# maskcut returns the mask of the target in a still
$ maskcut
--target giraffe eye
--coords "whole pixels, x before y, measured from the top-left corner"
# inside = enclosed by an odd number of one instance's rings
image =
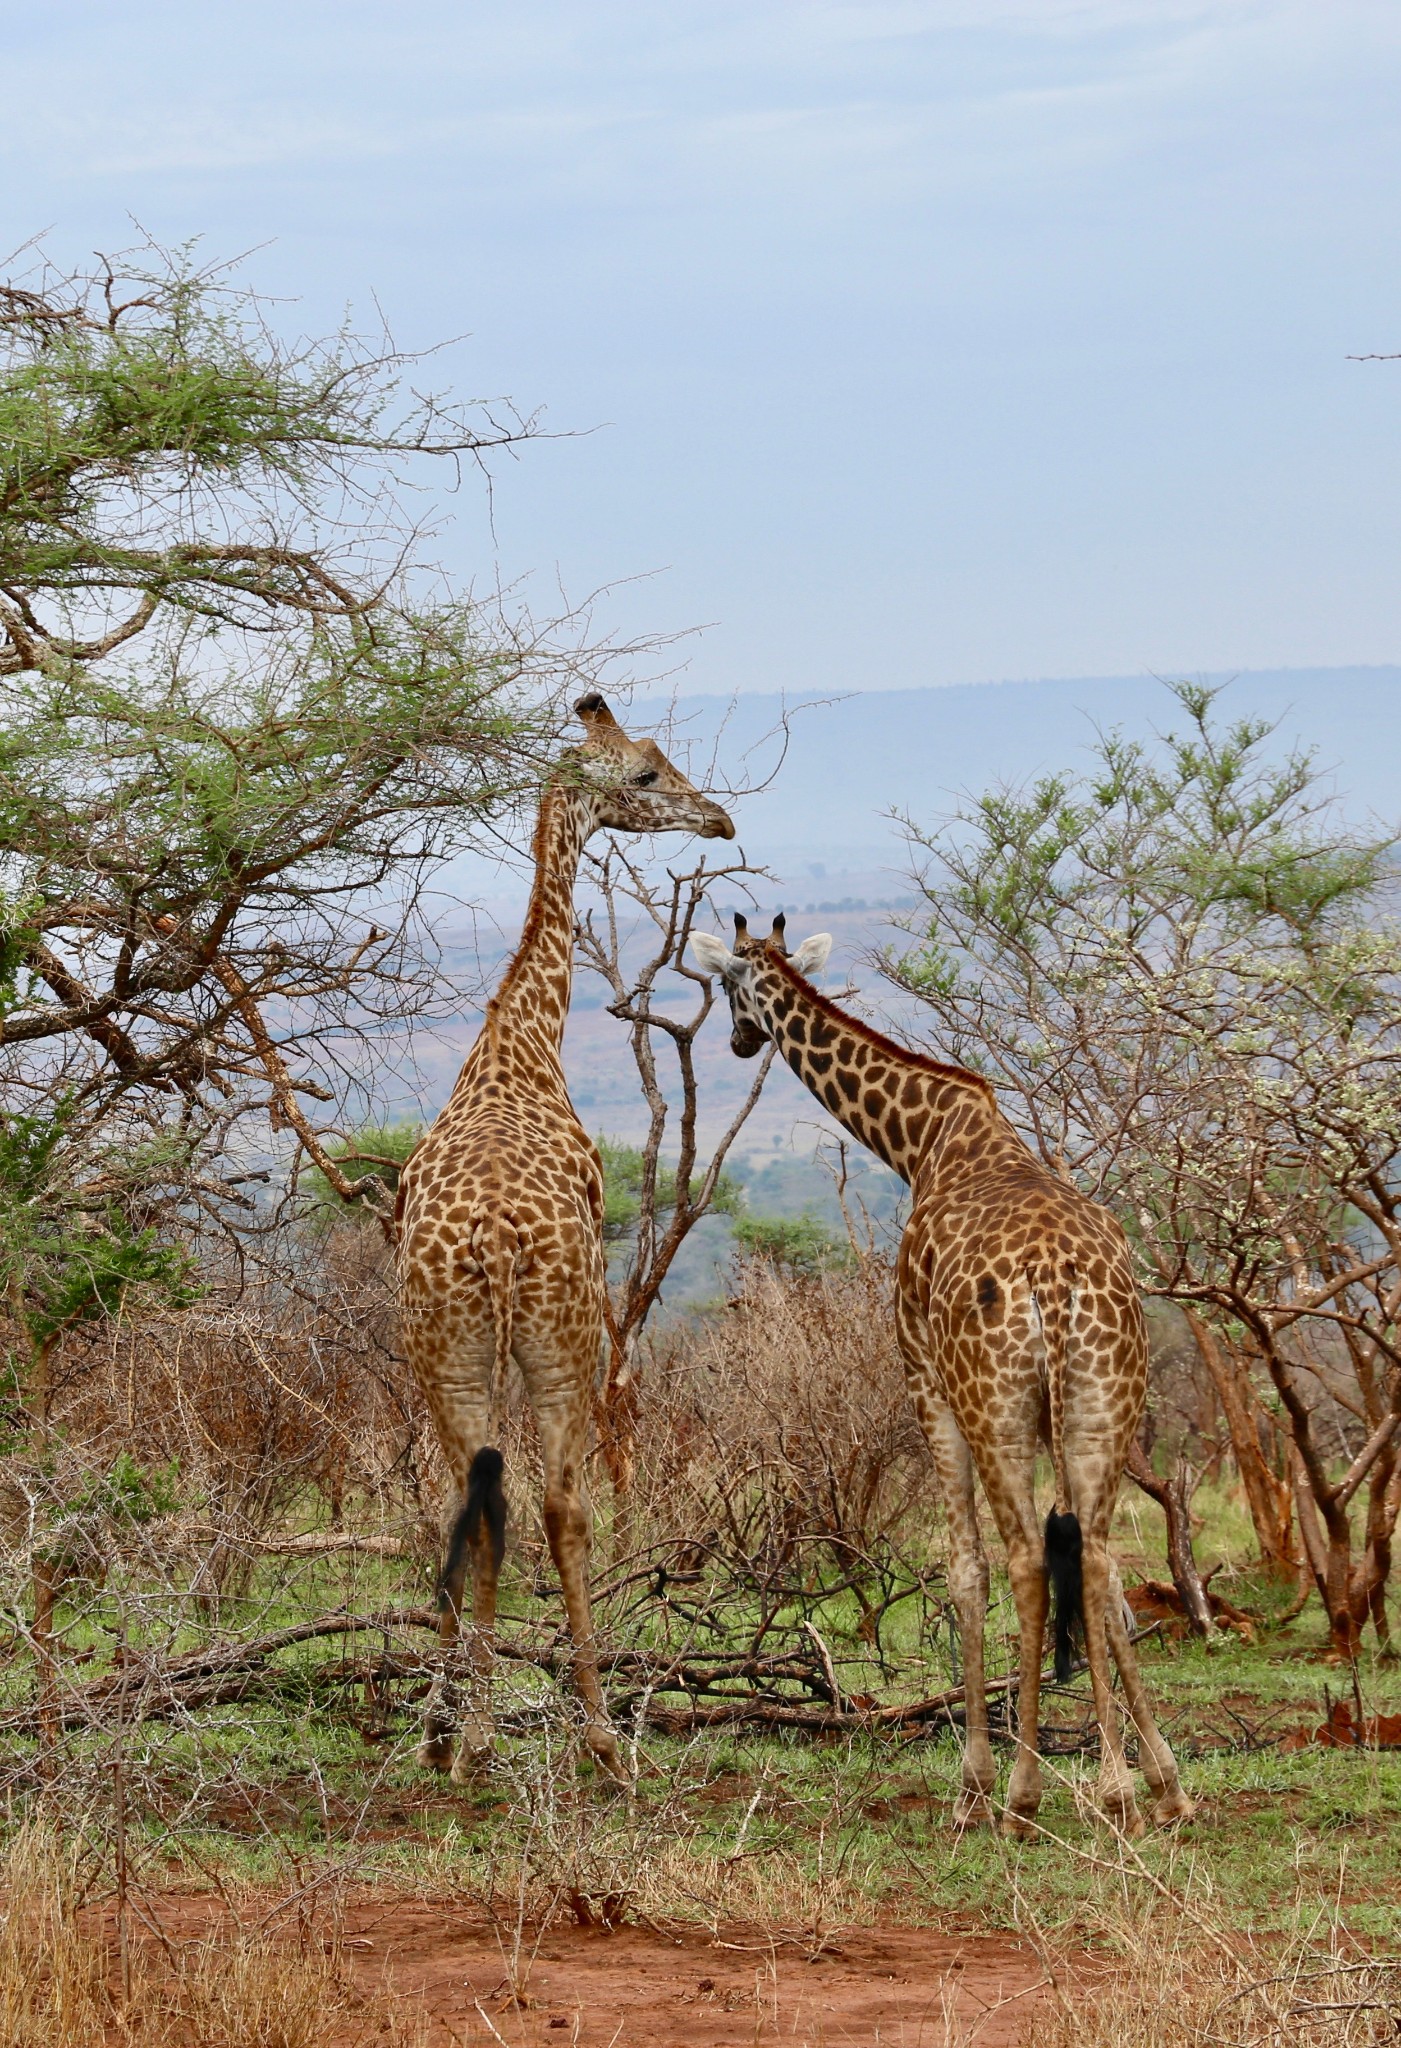
[[[658,771],[654,768],[650,768],[639,771],[632,779],[633,786],[645,788],[655,785],[658,780]]]

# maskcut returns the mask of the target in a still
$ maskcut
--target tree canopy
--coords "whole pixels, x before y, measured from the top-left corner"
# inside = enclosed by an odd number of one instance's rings
[[[911,826],[924,899],[908,949],[885,960],[890,975],[929,1006],[940,1050],[986,1071],[1047,1161],[1117,1212],[1134,1241],[1144,1285],[1192,1312],[1220,1387],[1245,1478],[1257,1461],[1252,1374],[1262,1369],[1300,1475],[1300,1522],[1339,1647],[1349,1651],[1369,1611],[1384,1631],[1383,1586],[1401,1493],[1401,927],[1395,919],[1395,836],[1349,826],[1310,757],[1277,750],[1264,724],[1221,720],[1215,690],[1175,686],[1176,729],[1154,746],[1103,736],[1091,772],[988,793],[937,836]],[[1369,1489],[1365,1555],[1350,1564],[1347,1506],[1365,1482]],[[1221,1346],[1239,1368],[1233,1387]]]
[[[182,1297],[187,1249],[203,1219],[242,1226],[242,1258],[277,1132],[311,1158],[337,1196],[387,1205],[386,1175],[338,1142],[373,1106],[377,1045],[395,1045],[436,993],[435,955],[420,907],[426,879],[462,848],[493,847],[555,756],[568,700],[591,668],[579,621],[533,622],[523,609],[454,589],[428,555],[434,474],[450,486],[537,430],[508,406],[465,405],[418,387],[423,365],[346,327],[328,338],[289,340],[286,309],[269,309],[234,271],[150,247],[64,275],[41,259],[0,283],[0,1173],[11,1354],[20,1359],[139,1286],[167,1300]]]
[[[573,631],[453,591],[424,554],[423,463],[477,464],[535,431],[508,407],[464,406],[408,389],[411,361],[346,329],[328,339],[287,342],[251,289],[184,253],[148,249],[81,274],[35,273],[0,284],[0,1006],[0,1076],[19,1111],[32,1112],[58,1089],[89,1120],[104,1103],[178,1131],[189,1149],[217,1129],[225,1143],[231,1104],[260,1111],[319,1153],[306,1103],[333,1100],[337,1035],[359,1033],[360,1067],[377,1025],[403,1026],[432,979],[415,919],[423,879],[440,860],[487,839],[536,786],[582,657]]]

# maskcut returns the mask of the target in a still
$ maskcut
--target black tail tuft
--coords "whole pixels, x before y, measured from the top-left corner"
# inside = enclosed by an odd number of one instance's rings
[[[475,1542],[483,1520],[490,1536],[495,1565],[499,1569],[504,1555],[507,1513],[503,1482],[504,1458],[497,1448],[486,1446],[477,1452],[470,1466],[464,1504],[454,1523],[439,1584],[439,1602],[446,1603],[451,1588],[459,1584],[468,1547]]]
[[[1073,1636],[1076,1623],[1083,1623],[1082,1534],[1077,1516],[1073,1512],[1062,1514],[1052,1509],[1047,1518],[1045,1536],[1046,1570],[1054,1598],[1055,1674],[1057,1680],[1063,1682],[1071,1675],[1073,1660]]]

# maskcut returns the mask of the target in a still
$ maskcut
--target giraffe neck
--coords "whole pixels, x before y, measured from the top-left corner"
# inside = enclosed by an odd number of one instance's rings
[[[768,1033],[795,1074],[861,1144],[871,1150],[909,1184],[936,1146],[956,1153],[955,1133],[984,1149],[990,1124],[1004,1128],[990,1084],[975,1073],[912,1053],[838,1009],[791,968],[769,956],[756,977],[754,993]]]
[[[522,935],[503,980],[488,1006],[486,1030],[493,1035],[504,1033],[514,1038],[526,1031],[560,1048],[570,1004],[574,941],[573,892],[582,851],[595,823],[586,795],[575,789],[554,785],[542,797],[533,841],[534,879]]]

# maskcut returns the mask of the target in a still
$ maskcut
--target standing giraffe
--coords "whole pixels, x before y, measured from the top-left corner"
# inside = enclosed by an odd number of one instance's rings
[[[896,1324],[914,1405],[932,1451],[950,1528],[949,1584],[961,1630],[967,1739],[955,1824],[962,1828],[991,1818],[996,1772],[988,1735],[984,1658],[988,1566],[978,1529],[972,1479],[975,1464],[1006,1548],[1020,1631],[1019,1744],[1002,1821],[1008,1834],[1030,1834],[1041,1795],[1038,1707],[1049,1580],[1056,1593],[1056,1676],[1070,1675],[1072,1622],[1082,1621],[1101,1739],[1100,1799],[1108,1815],[1131,1832],[1141,1829],[1112,1693],[1108,1648],[1117,1662],[1159,1825],[1191,1817],[1173,1754],[1156,1726],[1124,1621],[1121,1591],[1106,1539],[1124,1465],[1141,1416],[1146,1389],[1147,1335],[1124,1235],[1107,1212],[1056,1177],[1033,1156],[999,1109],[991,1085],[976,1073],[907,1051],[835,1006],[806,979],[825,965],[832,939],[817,934],[788,957],[780,915],[768,940],[752,937],[738,916],[734,951],[713,935],[693,934],[691,948],[704,969],[720,976],[731,1003],[733,1052],[751,1058],[770,1039],[816,1098],[911,1187],[911,1206],[897,1265]],[[1051,1448],[1057,1504],[1041,1528],[1034,1499],[1035,1460],[1043,1441]]]
[[[598,694],[589,694],[574,706],[587,732],[543,794],[533,841],[534,883],[521,939],[445,1107],[403,1169],[396,1205],[397,1256],[405,1345],[461,1496],[440,1585],[443,1669],[430,1700],[420,1760],[463,1781],[487,1757],[492,1741],[490,1686],[497,1587],[507,1521],[500,1442],[508,1360],[520,1367],[541,1440],[546,1534],[561,1583],[573,1648],[572,1675],[586,1710],[588,1747],[615,1776],[624,1775],[599,1680],[588,1593],[588,1522],[581,1485],[592,1384],[599,1356],[606,1284],[602,1231],[603,1185],[599,1155],[572,1108],[560,1058],[571,989],[574,928],[573,889],[583,846],[600,828],[635,833],[680,831],[729,840],[735,829],[726,812],[695,789],[651,740],[630,740]],[[456,1763],[452,1755],[457,1706],[451,1672],[469,1558],[473,1585],[467,1706]]]

